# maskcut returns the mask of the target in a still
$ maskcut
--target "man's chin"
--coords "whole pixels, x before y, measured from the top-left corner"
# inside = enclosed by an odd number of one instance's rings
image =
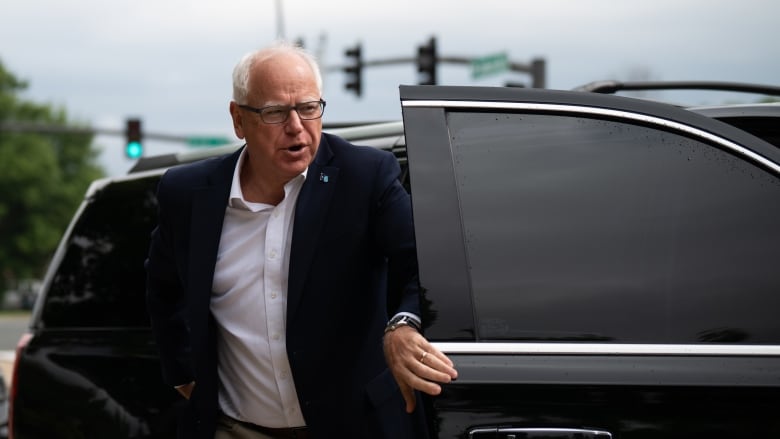
[[[285,171],[291,178],[296,176],[304,172],[308,167],[312,159],[303,157],[297,160],[285,161],[282,167]]]

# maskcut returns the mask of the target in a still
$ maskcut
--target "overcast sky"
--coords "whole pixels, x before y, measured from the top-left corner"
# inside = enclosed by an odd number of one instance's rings
[[[0,59],[9,71],[30,82],[25,98],[66,108],[70,118],[104,129],[123,129],[125,117],[141,117],[145,131],[178,135],[206,135],[233,136],[228,111],[232,68],[244,53],[267,44],[281,34],[290,39],[302,39],[307,47],[320,56],[323,67],[345,64],[344,49],[361,41],[365,60],[414,56],[417,47],[435,35],[441,56],[482,56],[505,51],[513,62],[529,62],[538,56],[547,60],[547,88],[567,89],[596,80],[641,77],[668,80],[717,80],[780,84],[780,0],[666,0],[644,1],[618,0],[396,0],[389,2],[346,0],[282,0],[281,28],[274,0],[4,0],[0,9]],[[344,90],[344,76],[339,72],[326,72],[323,98],[327,99],[326,122],[400,119],[398,84],[416,84],[417,73],[413,65],[369,68],[364,75],[364,92],[361,100]],[[474,80],[468,66],[444,65],[439,68],[440,83],[450,85],[502,85],[508,81],[529,83],[529,76],[518,73],[506,73]],[[95,143],[104,150],[100,161],[111,175],[124,172],[133,163],[123,158],[123,139],[98,135]],[[148,155],[181,149],[183,145],[148,142]]]

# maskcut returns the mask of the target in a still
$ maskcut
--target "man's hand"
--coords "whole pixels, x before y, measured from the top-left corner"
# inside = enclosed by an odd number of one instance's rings
[[[183,385],[176,386],[175,388],[185,399],[189,400],[195,385],[194,381],[191,382]]]
[[[400,388],[406,404],[406,411],[411,414],[415,408],[415,402],[414,390],[418,390],[431,395],[438,395],[441,391],[441,387],[438,383],[448,383],[457,378],[457,373],[451,360],[427,341],[419,332],[408,326],[403,326],[388,332],[384,335],[384,350],[386,361],[392,373]]]

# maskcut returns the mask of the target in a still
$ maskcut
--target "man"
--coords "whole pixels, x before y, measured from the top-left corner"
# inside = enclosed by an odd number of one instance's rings
[[[159,223],[154,232],[147,262],[147,301],[166,381],[184,396],[179,433],[184,438],[405,438],[426,436],[424,420],[414,389],[438,395],[441,386],[457,376],[451,361],[419,335],[419,290],[410,199],[397,180],[400,171],[392,154],[364,147],[356,147],[335,136],[322,133],[322,79],[317,64],[307,52],[283,42],[245,56],[233,70],[234,97],[229,107],[236,135],[247,143],[237,153],[169,170],[158,187]]]

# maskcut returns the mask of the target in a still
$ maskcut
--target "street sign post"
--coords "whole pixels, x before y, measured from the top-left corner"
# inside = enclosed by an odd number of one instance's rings
[[[503,52],[472,59],[471,61],[472,71],[472,78],[476,79],[481,77],[499,73],[509,70],[509,62],[507,53]]]

